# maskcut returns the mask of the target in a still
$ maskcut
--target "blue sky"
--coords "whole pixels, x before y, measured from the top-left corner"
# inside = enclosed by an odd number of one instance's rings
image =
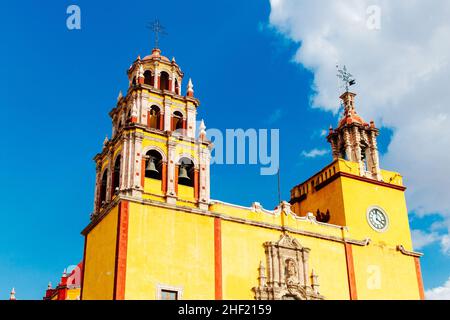
[[[49,280],[56,284],[65,266],[76,264],[82,259],[83,239],[79,232],[87,225],[93,204],[95,166],[92,158],[101,148],[104,137],[111,134],[111,124],[108,113],[114,106],[119,90],[127,91],[126,71],[136,56],[149,54],[153,46],[153,37],[144,26],[158,16],[170,33],[160,41],[163,54],[175,57],[187,77],[193,78],[196,95],[202,103],[198,117],[204,119],[208,128],[280,128],[281,179],[282,197],[288,201],[290,188],[303,181],[331,161],[330,155],[314,158],[304,158],[302,151],[329,148],[321,131],[338,120],[333,114],[309,107],[313,75],[291,60],[299,45],[288,40],[267,27],[271,7],[267,1],[170,1],[126,1],[119,2],[74,0],[53,2],[20,1],[0,4],[0,25],[2,32],[0,56],[2,75],[0,81],[2,128],[0,167],[0,190],[3,199],[0,214],[0,299],[8,299],[10,288],[15,287],[18,299],[41,299]],[[212,171],[212,198],[244,205],[257,201],[272,209],[277,203],[276,176],[260,176],[258,166],[213,166]],[[450,274],[449,268],[435,266],[449,266],[450,258],[441,254],[437,244],[425,248],[426,255],[422,261],[425,286],[430,288],[443,284]],[[82,30],[70,32],[66,27],[66,8],[71,4],[80,5],[82,13]],[[425,228],[440,218],[431,216],[425,219],[412,219],[413,228]],[[379,143],[382,152],[386,152],[392,132],[383,128]]]

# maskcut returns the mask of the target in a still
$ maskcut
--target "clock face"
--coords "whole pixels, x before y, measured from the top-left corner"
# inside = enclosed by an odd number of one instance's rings
[[[368,210],[367,217],[369,223],[371,227],[375,230],[379,232],[383,232],[387,230],[388,224],[388,218],[386,214],[381,208],[373,207]]]

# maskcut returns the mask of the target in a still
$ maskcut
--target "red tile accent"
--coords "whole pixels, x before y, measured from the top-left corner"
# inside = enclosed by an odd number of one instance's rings
[[[223,300],[222,285],[222,247],[221,224],[221,218],[214,218],[214,242],[215,264],[215,300]]]
[[[119,204],[118,225],[117,231],[116,252],[115,270],[114,281],[114,285],[113,300],[124,300],[125,296],[126,274],[127,251],[128,233],[129,211],[129,202],[125,201],[121,201]]]

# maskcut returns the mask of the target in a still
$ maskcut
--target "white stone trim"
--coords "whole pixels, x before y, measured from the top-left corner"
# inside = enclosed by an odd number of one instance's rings
[[[178,159],[175,162],[176,165],[179,164],[179,163],[182,158],[187,158],[191,160],[194,165],[195,168],[198,169],[199,169],[199,165],[198,160],[194,158],[191,154],[187,153],[184,153],[177,155],[175,159]]]
[[[160,153],[164,162],[168,162],[166,161],[168,160],[166,152],[161,148],[157,146],[148,146],[144,148],[143,147],[142,156],[144,156],[150,151],[154,150]]]

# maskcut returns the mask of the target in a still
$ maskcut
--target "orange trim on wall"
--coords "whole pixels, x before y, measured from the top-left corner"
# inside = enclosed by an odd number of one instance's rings
[[[194,197],[196,202],[198,202],[199,198],[199,171],[200,170],[196,169],[194,171]]]
[[[141,162],[141,185],[144,189],[145,183],[145,176],[146,164],[146,160],[144,156],[143,155]]]
[[[352,249],[352,245],[348,243],[345,243],[345,250],[346,258],[347,270],[349,287],[350,299],[353,300],[358,300],[357,296],[356,281],[355,276],[354,265]]]
[[[160,112],[159,119],[159,128],[157,129],[162,130],[164,131],[164,114],[161,114]]]
[[[115,271],[114,278],[114,285],[113,300],[124,300],[125,296],[126,272],[127,253],[128,231],[129,209],[129,201],[122,201],[119,203],[118,226],[117,232],[116,251]]]
[[[414,260],[417,278],[419,291],[420,298],[421,300],[425,300],[425,297],[423,283],[422,276],[421,272],[420,259],[419,257],[415,257]]]
[[[222,247],[221,224],[221,218],[214,218],[214,240],[215,262],[215,300],[223,300],[222,289]]]
[[[175,165],[174,184],[175,192],[177,196],[178,194],[178,185],[179,169],[179,165]]]

